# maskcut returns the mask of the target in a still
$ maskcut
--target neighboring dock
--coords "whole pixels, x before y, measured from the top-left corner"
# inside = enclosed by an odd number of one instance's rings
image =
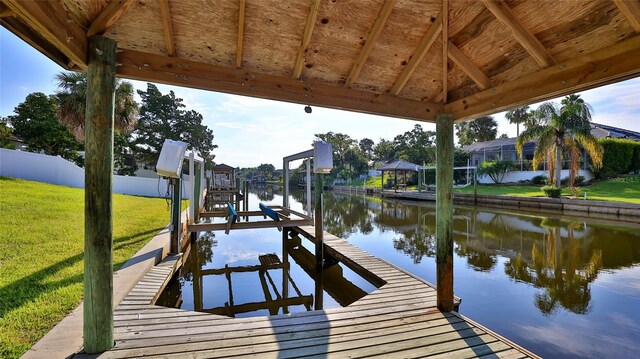
[[[310,356],[335,357],[421,357],[425,356],[444,357],[492,357],[527,358],[535,355],[456,312],[440,312],[436,307],[436,292],[433,285],[417,277],[363,251],[344,240],[325,232],[324,241],[326,252],[361,274],[379,288],[347,307],[281,315],[246,318],[235,318],[157,306],[152,304],[180,264],[180,256],[169,256],[160,264],[149,271],[116,309],[114,315],[116,347],[98,356],[102,358],[159,357],[241,357],[250,356],[280,358]],[[314,226],[295,228],[301,235],[313,240]]]

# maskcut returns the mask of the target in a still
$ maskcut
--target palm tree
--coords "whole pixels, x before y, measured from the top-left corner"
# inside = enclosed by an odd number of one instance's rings
[[[519,126],[527,121],[529,116],[531,115],[529,111],[529,106],[522,106],[524,107],[519,107],[511,110],[506,113],[505,116],[509,121],[510,124],[517,124],[517,136],[520,136]]]
[[[59,89],[56,95],[59,101],[58,116],[61,122],[67,126],[78,140],[84,140],[85,113],[86,101],[87,78],[85,73],[73,72],[61,72],[56,75],[57,84]],[[130,82],[118,80],[116,84],[115,97],[115,106],[114,113],[115,121],[114,125],[116,130],[126,133],[132,131],[137,121],[138,107],[133,97],[134,91],[133,86]]]
[[[518,155],[522,158],[522,149],[524,144],[532,140],[537,140],[533,161],[533,167],[536,168],[545,159],[549,161],[550,173],[555,173],[555,186],[560,188],[561,184],[562,157],[567,157],[571,162],[569,183],[571,187],[579,169],[581,146],[590,157],[595,168],[602,167],[603,148],[594,136],[590,132],[590,125],[592,109],[590,105],[586,103],[577,95],[570,95],[563,99],[560,106],[552,102],[544,103],[537,109],[536,113],[542,124],[528,128],[519,136],[516,142],[516,148]]]

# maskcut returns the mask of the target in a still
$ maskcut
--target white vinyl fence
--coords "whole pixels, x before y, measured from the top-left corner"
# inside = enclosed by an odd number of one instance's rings
[[[63,158],[29,152],[5,149],[0,149],[0,176],[10,177],[78,188],[84,188],[84,169]],[[157,179],[138,177],[113,175],[113,192],[121,194],[155,197],[164,197],[167,190],[167,181],[161,178]],[[187,176],[183,176],[182,185],[183,199],[189,199],[189,182]]]
[[[548,171],[540,170],[535,171],[510,171],[506,173],[502,182],[503,183],[509,183],[530,180],[534,177],[540,175],[548,177]],[[586,181],[591,181],[594,177],[593,173],[589,170],[580,169],[578,172],[578,176],[583,176]],[[488,176],[478,176],[478,183],[487,184],[494,183],[492,179]],[[568,178],[570,171],[568,170],[562,170],[561,175],[562,179]]]

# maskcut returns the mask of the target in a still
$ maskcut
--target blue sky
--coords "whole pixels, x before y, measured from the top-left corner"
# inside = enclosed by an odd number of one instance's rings
[[[314,107],[312,114],[306,114],[300,105],[204,91],[172,86],[158,85],[163,94],[173,89],[177,96],[183,98],[187,107],[203,114],[206,125],[214,131],[216,144],[220,147],[216,150],[216,162],[243,167],[256,166],[262,163],[272,163],[278,168],[282,168],[282,157],[309,149],[316,133],[332,131],[345,133],[356,139],[369,138],[377,143],[381,138],[390,139],[420,123],[425,129],[435,130],[435,125],[421,122]],[[12,115],[14,109],[31,92],[53,93],[56,88],[53,77],[63,69],[3,28],[0,28],[0,116]],[[639,78],[580,93],[584,99],[594,107],[594,122],[640,131],[640,78]],[[504,112],[493,115],[498,121],[498,134],[505,133],[515,137],[517,128],[504,120]],[[136,89],[146,89],[146,82],[132,81]]]

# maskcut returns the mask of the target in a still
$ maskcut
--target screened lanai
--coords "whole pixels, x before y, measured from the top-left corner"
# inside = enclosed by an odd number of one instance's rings
[[[636,0],[541,0],[537,1],[499,0],[400,0],[350,1],[328,0],[256,1],[234,0],[71,0],[49,1],[1,0],[0,24],[66,69],[88,72],[86,143],[85,263],[89,263],[85,273],[85,350],[98,353],[113,346],[113,317],[111,261],[111,180],[114,76],[255,97],[437,123],[437,308],[445,312],[453,310],[453,232],[452,223],[453,123],[639,76],[640,72],[640,3]]]

